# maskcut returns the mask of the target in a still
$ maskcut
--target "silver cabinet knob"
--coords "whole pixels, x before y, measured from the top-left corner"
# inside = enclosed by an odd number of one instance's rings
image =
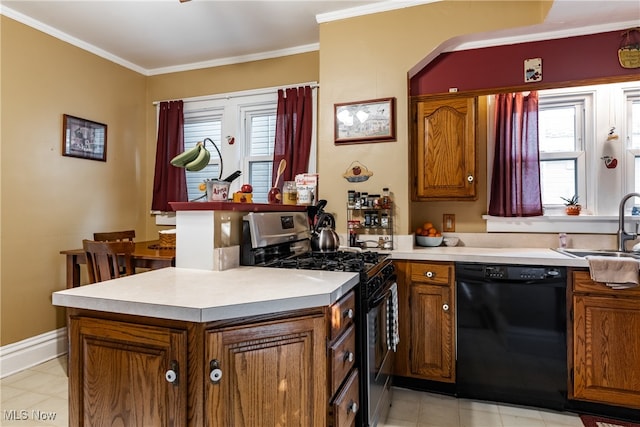
[[[168,369],[165,373],[165,377],[166,381],[172,384],[177,384],[178,376],[178,362],[174,360],[172,360],[170,366],[171,364],[170,369]]]
[[[343,315],[347,318],[352,319],[354,318],[354,310],[350,308],[350,309],[344,311]]]
[[[170,369],[165,372],[165,378],[167,382],[171,383],[175,383],[177,379],[177,374],[174,370]]]
[[[210,370],[209,377],[212,383],[217,383],[221,380],[222,376],[222,371],[220,368],[220,364],[218,360],[214,359],[210,361]]]
[[[475,180],[474,179],[473,175],[468,175],[467,180],[470,184],[471,183]]]
[[[443,307],[442,307],[444,311],[448,311],[449,309],[449,305],[445,303],[444,305],[443,303]]]
[[[428,271],[423,274],[428,278],[432,278],[435,277],[435,273],[431,271]]]
[[[222,370],[220,369],[214,369],[210,371],[210,380],[215,383],[217,383],[221,380],[222,374]]]
[[[351,401],[347,408],[347,412],[357,413],[358,409],[358,403]]]
[[[349,351],[345,351],[344,356],[344,360],[349,362],[353,362],[355,357],[353,352]]]

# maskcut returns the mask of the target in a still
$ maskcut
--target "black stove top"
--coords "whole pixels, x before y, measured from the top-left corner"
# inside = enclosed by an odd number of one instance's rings
[[[355,252],[349,251],[336,251],[332,252],[310,252],[282,259],[276,259],[264,264],[264,266],[280,268],[290,268],[333,271],[359,272],[368,274],[383,262],[389,256],[372,251]]]

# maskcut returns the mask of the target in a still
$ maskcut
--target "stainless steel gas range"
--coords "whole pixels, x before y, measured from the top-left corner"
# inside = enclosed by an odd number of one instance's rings
[[[358,345],[357,363],[360,373],[360,407],[358,411],[357,426],[377,426],[379,421],[385,419],[391,402],[391,384],[394,356],[398,338],[397,288],[395,270],[389,256],[372,251],[362,251],[350,248],[328,252],[313,252],[310,245],[311,231],[307,214],[303,212],[267,212],[247,214],[243,219],[243,236],[241,248],[241,264],[267,267],[356,272],[360,274],[360,282],[356,289],[356,338]]]

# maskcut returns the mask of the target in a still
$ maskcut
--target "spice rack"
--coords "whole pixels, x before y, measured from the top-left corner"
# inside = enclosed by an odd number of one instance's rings
[[[349,246],[360,246],[365,243],[367,248],[372,248],[375,243],[379,249],[393,249],[393,232],[394,228],[393,219],[393,202],[387,197],[384,203],[376,200],[375,203],[367,203],[353,202],[350,197],[347,207],[347,222],[349,237]]]

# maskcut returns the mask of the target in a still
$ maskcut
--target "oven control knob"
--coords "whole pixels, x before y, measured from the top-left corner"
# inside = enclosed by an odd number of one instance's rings
[[[449,309],[449,305],[445,303],[442,308],[443,308],[444,311],[448,311]]]
[[[344,317],[349,319],[353,319],[354,317],[354,310],[350,308],[350,309],[344,311],[343,314]]]
[[[349,351],[346,351],[344,355],[344,360],[349,362],[353,362],[354,360],[354,353]]]
[[[431,271],[428,271],[423,274],[428,278],[432,278],[435,277],[435,273]]]
[[[348,406],[347,408],[347,412],[357,413],[358,409],[358,406],[356,402],[351,401]]]

